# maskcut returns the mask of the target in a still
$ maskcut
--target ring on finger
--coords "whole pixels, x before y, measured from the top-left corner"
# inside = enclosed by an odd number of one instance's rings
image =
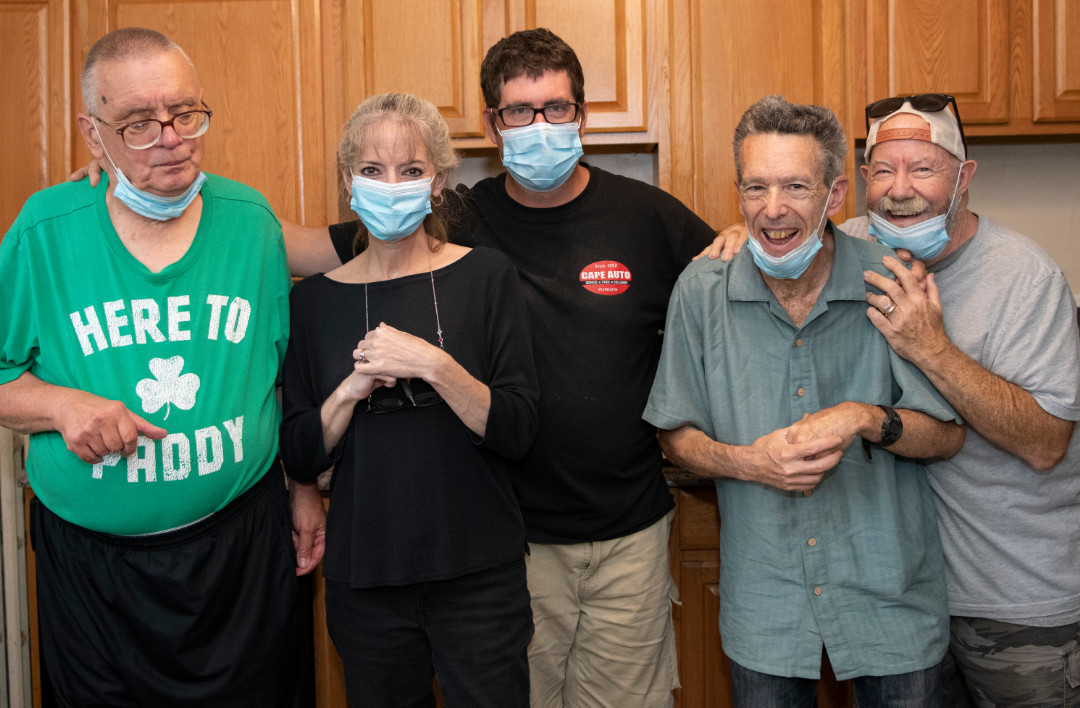
[[[359,354],[358,363],[369,363],[369,361],[366,357],[366,349],[361,349]]]
[[[897,308],[894,302],[890,300],[884,307],[880,308],[881,313],[887,318],[889,318]]]

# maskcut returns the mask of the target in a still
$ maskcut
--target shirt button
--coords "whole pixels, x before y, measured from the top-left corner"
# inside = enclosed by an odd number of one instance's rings
[[[805,497],[809,497],[813,494],[812,490],[807,490],[803,491],[803,496]]]
[[[817,542],[815,538],[810,538],[808,541],[808,545],[811,547],[815,547],[817,544]]]
[[[803,344],[803,340],[802,338],[798,338],[795,343],[797,347],[801,347]]]
[[[820,596],[822,593],[822,588],[820,587],[815,587],[813,591],[816,596]]]
[[[804,387],[799,387],[797,390],[797,395],[801,397],[805,395],[806,392]]]

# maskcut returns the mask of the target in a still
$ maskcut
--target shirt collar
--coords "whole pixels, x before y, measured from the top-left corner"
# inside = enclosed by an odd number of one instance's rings
[[[840,230],[830,219],[826,227],[834,236],[833,264],[828,280],[819,297],[819,301],[829,302],[837,300],[847,300],[864,301],[866,294],[866,286],[863,279],[865,264],[858,255],[854,239]],[[749,249],[744,247],[732,261],[730,271],[729,298],[734,301],[770,301],[773,296],[755,264]]]

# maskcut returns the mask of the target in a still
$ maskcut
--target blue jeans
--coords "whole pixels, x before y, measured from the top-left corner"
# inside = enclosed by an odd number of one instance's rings
[[[940,664],[925,670],[884,676],[863,676],[852,679],[855,708],[941,708]],[[739,708],[813,708],[817,706],[816,695],[817,680],[776,676],[750,670],[730,660],[734,707]]]
[[[435,707],[431,676],[436,675],[446,708],[528,708],[529,676],[527,649],[533,630],[524,559],[451,579],[398,586],[358,589],[327,579],[325,593],[328,631],[343,661],[347,693],[350,705],[407,708]]]

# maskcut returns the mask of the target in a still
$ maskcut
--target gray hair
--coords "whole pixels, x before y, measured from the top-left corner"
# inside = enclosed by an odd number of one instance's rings
[[[447,223],[456,220],[454,210],[460,208],[460,196],[449,185],[449,176],[459,164],[459,158],[453,147],[449,129],[437,107],[429,101],[408,94],[388,93],[371,96],[364,100],[354,111],[344,126],[337,151],[337,163],[340,170],[351,171],[353,165],[362,154],[374,128],[385,122],[391,122],[409,128],[409,148],[415,150],[417,144],[424,146],[436,174],[448,178],[439,203],[432,202],[432,213],[425,220],[425,231],[440,241],[447,241]],[[360,227],[356,245],[366,245],[367,230]]]
[[[779,95],[770,95],[761,99],[746,110],[735,130],[733,144],[737,178],[741,182],[742,177],[741,148],[747,136],[761,134],[804,135],[814,137],[821,149],[824,184],[828,185],[844,171],[844,163],[847,152],[847,142],[840,122],[832,111],[821,106],[790,103]]]
[[[177,52],[186,60],[196,78],[197,73],[191,60],[181,47],[168,37],[154,30],[138,27],[129,27],[115,30],[101,37],[93,46],[88,54],[81,76],[81,88],[85,111],[92,113],[96,104],[95,100],[100,98],[98,65],[105,62],[148,56],[170,52]]]

